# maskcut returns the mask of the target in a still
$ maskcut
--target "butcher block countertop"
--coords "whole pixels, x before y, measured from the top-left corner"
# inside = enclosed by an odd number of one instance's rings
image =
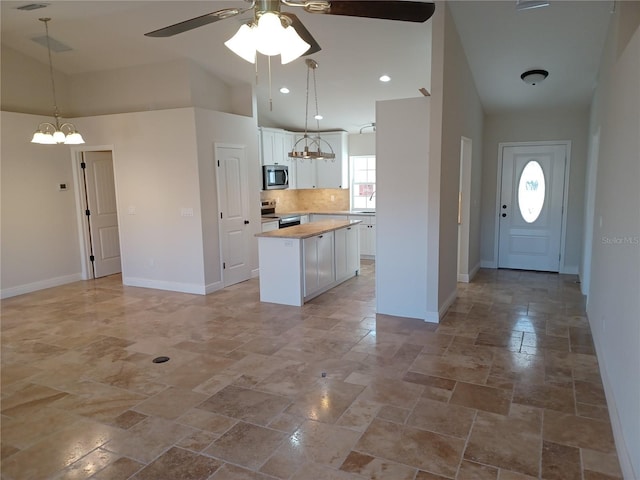
[[[256,237],[283,238],[296,239],[303,239],[308,238],[325,233],[361,223],[361,220],[347,220],[343,221],[339,220],[322,220],[324,221],[313,222],[261,233],[256,234]]]

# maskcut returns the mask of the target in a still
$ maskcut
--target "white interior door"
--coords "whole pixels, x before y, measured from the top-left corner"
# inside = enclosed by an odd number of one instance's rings
[[[507,268],[559,272],[566,161],[566,145],[536,145],[534,146],[503,146],[502,151],[502,175],[499,210],[499,239],[498,268]]]
[[[91,251],[90,255],[94,278],[106,276],[121,272],[121,262],[114,175],[112,155],[110,151],[87,151],[82,154],[83,160],[81,165],[84,176],[87,210],[87,217]]]
[[[218,170],[217,180],[220,214],[220,225],[223,271],[222,275],[224,287],[250,279],[249,250],[249,238],[251,231],[249,224],[248,191],[248,180],[246,166],[245,149],[241,146],[230,146],[216,145],[215,154]]]

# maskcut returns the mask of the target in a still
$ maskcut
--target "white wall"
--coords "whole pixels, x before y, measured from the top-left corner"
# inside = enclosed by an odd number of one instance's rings
[[[95,145],[112,145],[121,243],[123,284],[195,293],[205,293],[204,282],[203,247],[194,108],[181,109],[108,115],[75,119],[76,125],[81,131],[88,144],[78,149]],[[193,208],[193,217],[180,215],[183,208]],[[135,209],[135,215],[129,214],[130,209]]]
[[[253,235],[260,232],[261,226],[259,206],[261,185],[261,172],[258,145],[258,132],[257,121],[253,118],[200,109],[195,109],[198,156],[199,180],[200,189],[206,290],[209,292],[221,287],[219,222],[219,217],[216,176],[216,168],[214,162],[214,149],[216,143],[232,144],[245,146],[249,182],[250,222],[252,233],[250,237],[251,255],[249,262],[252,270],[257,272],[258,264],[257,238]]]
[[[2,64],[0,70],[0,110],[5,111],[45,115],[53,117],[53,98],[49,66],[39,62],[2,44],[0,55]],[[67,94],[68,90],[67,86],[69,79],[66,75],[54,70],[54,75],[56,90],[56,95],[59,109],[62,116],[70,116],[70,108]],[[35,132],[36,125],[32,128]]]
[[[39,122],[52,120],[50,118],[17,113],[1,112],[0,170],[1,174],[1,294],[3,298],[81,279],[81,267],[75,205],[75,195],[69,148],[65,146],[34,145],[30,140]],[[59,191],[59,183],[67,183],[67,191]]]
[[[349,134],[348,140],[349,144],[349,156],[359,156],[376,155],[376,134],[373,132],[366,132],[368,133],[354,134]]]
[[[588,145],[588,129],[589,115],[586,109],[555,109],[550,110],[496,114],[487,115],[485,119],[484,136],[484,152],[482,186],[481,240],[482,248],[481,255],[483,266],[495,268],[497,260],[494,252],[496,244],[495,229],[498,213],[496,209],[498,166],[498,143],[503,142],[514,142],[567,140],[571,142],[571,149],[568,204],[565,250],[562,255],[560,272],[578,274],[581,257],[585,179]]]
[[[591,264],[591,275],[587,311],[596,348],[618,454],[625,479],[640,479],[640,301],[640,152],[640,2],[617,2],[617,9],[611,24],[600,73],[599,84],[592,106],[590,129],[591,135],[600,132],[594,212],[588,212],[594,220]]]
[[[430,98],[423,97],[398,100],[376,102],[376,170],[377,174],[376,191],[377,200],[376,217],[376,287],[377,313],[428,320],[437,322],[437,304],[429,304],[427,296],[427,271],[437,264],[437,257],[427,247],[427,222],[429,169],[429,136]]]
[[[462,44],[448,6],[441,9],[444,19],[434,24],[434,49],[444,48],[441,70],[432,69],[432,76],[441,71],[442,77],[443,93],[440,202],[440,228],[439,281],[438,305],[441,314],[455,298],[458,278],[458,193],[459,189],[461,140],[463,136],[472,140],[473,147],[471,165],[469,213],[463,221],[468,222],[461,231],[467,235],[463,242],[466,246],[464,275],[472,276],[479,267],[480,239],[479,233],[480,225],[478,215],[481,203],[482,188],[481,183],[482,163],[483,125],[484,114]],[[444,44],[436,40],[443,28]]]

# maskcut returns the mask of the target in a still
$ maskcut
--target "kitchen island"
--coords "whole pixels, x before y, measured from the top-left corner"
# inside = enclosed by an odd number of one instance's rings
[[[307,301],[323,293],[359,273],[360,263],[359,220],[324,220],[257,234],[259,247],[260,291],[260,301],[296,306],[301,306]]]

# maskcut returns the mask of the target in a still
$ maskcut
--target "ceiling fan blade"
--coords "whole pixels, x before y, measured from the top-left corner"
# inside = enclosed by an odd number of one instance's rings
[[[298,34],[304,41],[310,45],[310,48],[302,55],[304,56],[313,54],[321,50],[321,48],[317,42],[296,15],[288,12],[284,13],[284,12],[280,15],[288,17],[291,21],[291,26],[295,29]]]
[[[212,23],[241,14],[251,9],[246,9],[242,10],[234,8],[229,8],[213,12],[168,26],[145,34],[145,36],[152,37],[169,37],[181,33]]]
[[[323,12],[317,12],[333,15],[339,15],[393,20],[415,22],[424,22],[432,16],[435,10],[435,4],[417,1],[373,0],[360,0],[356,1],[350,0],[331,0],[329,8]]]

